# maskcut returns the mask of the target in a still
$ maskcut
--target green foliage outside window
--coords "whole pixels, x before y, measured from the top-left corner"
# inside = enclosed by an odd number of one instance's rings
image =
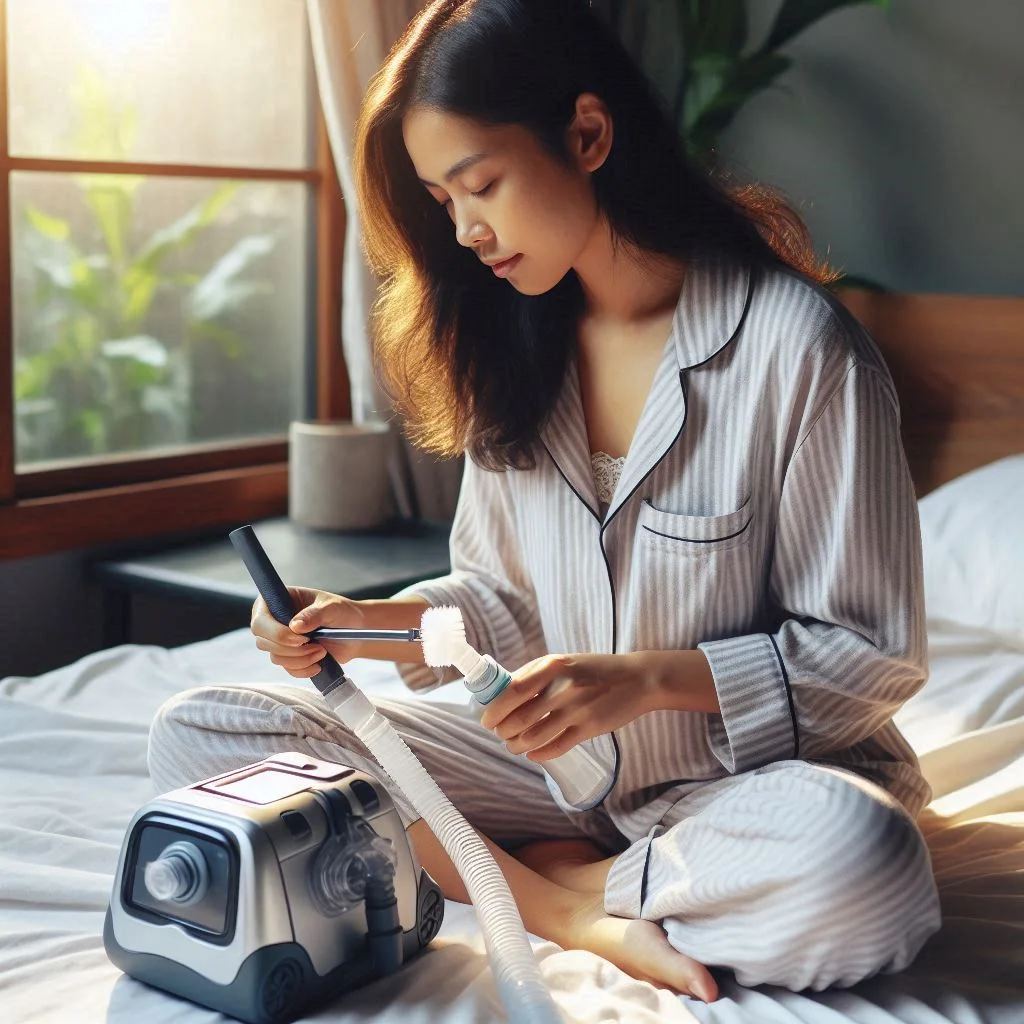
[[[228,317],[271,288],[267,283],[246,278],[247,270],[276,246],[273,235],[255,233],[240,240],[210,266],[189,265],[195,244],[225,212],[241,188],[237,182],[226,181],[186,212],[136,244],[136,194],[147,178],[120,174],[79,174],[72,177],[95,226],[92,243],[80,244],[69,221],[31,204],[24,207],[18,242],[31,271],[33,296],[16,343],[15,380],[18,461],[99,455],[193,440],[193,382],[199,349],[215,347],[226,360],[239,361],[245,349],[244,338],[227,324]],[[79,123],[75,150],[94,160],[130,160],[136,120],[130,106],[118,106],[103,81],[87,67],[80,71],[74,97]],[[153,315],[162,295],[175,303],[174,317]],[[154,333],[156,323],[180,322],[183,326]]]

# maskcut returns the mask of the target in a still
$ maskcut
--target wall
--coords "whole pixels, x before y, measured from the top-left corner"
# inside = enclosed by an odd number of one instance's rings
[[[799,207],[819,250],[845,271],[869,277],[896,291],[1024,296],[1024,263],[1019,254],[1024,231],[1024,3],[1014,0],[892,0],[887,10],[866,3],[833,13],[795,39],[786,50],[795,63],[771,89],[748,102],[721,141],[724,161],[752,178],[780,187]],[[752,31],[760,41],[781,0],[759,0],[749,4]]]

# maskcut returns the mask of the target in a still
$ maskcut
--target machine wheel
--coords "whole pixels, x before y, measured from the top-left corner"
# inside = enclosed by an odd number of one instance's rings
[[[444,910],[444,899],[442,891],[424,870],[421,874],[418,902],[418,936],[421,947],[426,947],[438,933],[443,922]]]
[[[303,975],[302,968],[295,959],[285,959],[277,964],[265,978],[261,987],[260,996],[263,1012],[269,1019],[282,1020],[288,1017],[301,995]]]

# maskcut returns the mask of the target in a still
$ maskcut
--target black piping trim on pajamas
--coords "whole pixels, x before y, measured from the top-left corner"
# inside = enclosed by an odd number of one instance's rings
[[[601,556],[604,560],[604,570],[608,575],[608,588],[611,592],[611,649],[613,654],[615,649],[615,634],[617,630],[617,612],[615,602],[615,584],[611,577],[611,567],[608,563],[608,557],[604,549],[604,532],[602,528],[599,532],[599,542],[601,546]],[[562,467],[558,465],[558,461],[552,454],[547,444],[542,440],[544,450],[571,492],[578,498],[585,509],[600,523],[600,516],[587,504],[577,488],[572,486],[572,482],[562,471]],[[618,770],[622,765],[622,756],[618,747],[618,739],[613,732],[609,732],[615,751],[615,767],[611,777],[611,783],[608,787],[608,791],[594,807],[599,807],[604,803],[604,799],[613,789],[618,779]]]
[[[687,419],[688,407],[686,401],[686,396],[684,376],[685,370],[680,370],[678,376],[684,404],[683,413],[683,420],[677,433],[660,457],[642,478],[637,483],[627,496],[620,502],[612,513],[600,527],[599,532],[599,541],[608,576],[612,594],[613,628],[612,635],[612,652],[617,653],[617,605],[613,578],[604,544],[605,531],[618,513],[661,462],[676,443],[683,432]]]
[[[643,529],[655,535],[669,539],[676,540],[688,543],[699,544],[715,543],[727,540],[732,539],[744,533],[750,525],[752,521],[752,516],[741,529],[729,535],[722,537],[698,539],[678,537],[674,535],[666,534],[644,525]]]
[[[728,339],[717,349],[701,362],[679,369],[678,375],[684,406],[684,416],[678,432],[663,453],[618,505],[612,514],[601,527],[602,538],[605,530],[618,513],[660,464],[678,441],[684,431],[688,418],[689,404],[687,400],[686,377],[688,371],[704,366],[735,341],[743,327],[751,306],[754,289],[755,269],[751,268],[743,311],[735,329]]]
[[[618,504],[613,512],[602,525],[600,530],[603,550],[603,538],[604,532],[621,510],[648,478],[657,468],[678,441],[682,434],[688,418],[688,407],[685,380],[686,368],[678,370],[678,377],[684,404],[683,410],[684,414],[682,422],[679,429],[666,449],[628,494]]]
[[[751,265],[749,269],[748,288],[743,309],[735,329],[732,334],[722,345],[703,360],[684,368],[688,370],[701,367],[713,359],[735,340],[743,326],[748,315],[756,285],[759,269],[756,265]]]
[[[649,837],[640,884],[640,900],[639,913],[638,917],[642,920],[642,913],[643,905],[646,899],[648,886],[649,865],[653,841],[664,831],[660,826],[656,826],[653,834]]]
[[[591,507],[572,483],[563,471],[560,465],[551,453],[542,439],[541,442],[542,445],[562,478],[571,491],[591,514],[598,523],[600,523],[600,518],[596,511]]]
[[[793,743],[794,747],[793,760],[799,759],[799,752],[800,748],[797,718],[790,680],[775,638],[772,634],[767,634],[771,642],[778,660],[784,683],[793,727]]]
[[[599,533],[599,545],[601,549],[603,561],[605,566],[611,594],[612,606],[612,653],[617,653],[617,603],[614,582],[603,540],[603,528]]]
[[[621,753],[617,737],[614,731],[610,733],[613,744],[615,761],[612,781],[607,792],[601,802],[603,803],[604,799],[616,786],[620,775],[621,759]]]

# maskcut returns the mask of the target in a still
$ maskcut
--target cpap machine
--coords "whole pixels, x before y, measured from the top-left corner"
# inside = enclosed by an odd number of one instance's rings
[[[395,970],[436,936],[443,917],[443,894],[417,861],[389,792],[370,774],[296,753],[285,753],[169,793],[145,805],[132,819],[122,848],[104,929],[105,948],[112,962],[133,977],[252,1024],[282,1024],[336,995]],[[500,996],[512,1024],[560,1024],[562,1017],[544,983],[517,906],[488,847],[447,798],[385,718],[328,653],[312,681],[333,713],[357,736],[430,827],[457,868],[473,903]],[[390,631],[324,630],[319,632],[423,643],[437,648],[432,665],[456,664],[481,707],[505,687],[512,677],[489,657],[475,653],[446,617],[452,609],[435,609],[447,640],[429,645],[421,630]],[[608,791],[610,772],[580,749],[546,763],[559,789],[576,806],[591,807]],[[292,599],[249,526],[229,535],[276,620],[287,624],[293,615]]]
[[[105,949],[114,964],[137,979],[252,1024],[278,1024],[370,980],[391,973],[430,942],[442,925],[443,894],[417,862],[390,796],[375,778],[354,768],[284,752],[257,763],[160,796],[138,811],[130,824],[122,848],[104,928]]]

